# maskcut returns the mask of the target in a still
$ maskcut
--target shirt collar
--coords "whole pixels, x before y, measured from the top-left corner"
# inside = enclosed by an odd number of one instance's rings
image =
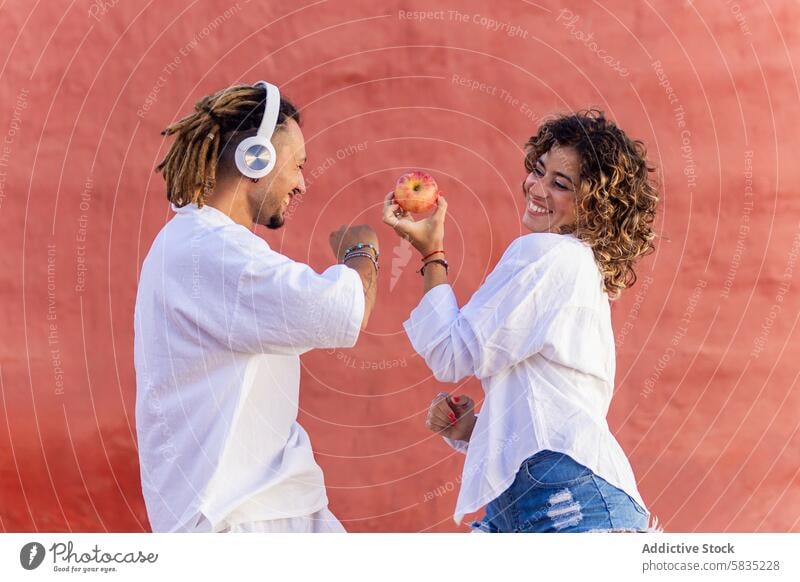
[[[236,224],[228,215],[211,206],[206,204],[200,208],[196,203],[192,203],[179,207],[171,202],[171,208],[176,214],[193,215],[197,216],[206,221],[214,224],[223,225]]]

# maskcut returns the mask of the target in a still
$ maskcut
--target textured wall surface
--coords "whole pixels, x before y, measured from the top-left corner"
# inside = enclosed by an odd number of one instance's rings
[[[618,353],[617,389],[608,422],[630,456],[644,497],[668,531],[800,531],[800,395],[798,391],[800,206],[797,121],[800,8],[795,1],[683,2],[463,2],[435,0],[377,3],[364,0],[144,2],[89,1],[32,3],[15,0],[0,6],[0,245],[0,527],[6,531],[140,531],[149,529],[140,490],[134,425],[133,310],[139,268],[153,238],[170,214],[155,166],[170,145],[158,133],[204,95],[235,81],[273,80],[304,110],[309,190],[282,231],[260,233],[275,248],[320,270],[331,264],[326,235],[341,223],[370,221],[380,232],[384,262],[377,309],[355,349],[304,354],[300,414],[325,472],[332,509],[351,531],[459,531],[451,519],[463,459],[423,428],[427,403],[442,388],[481,395],[477,380],[444,387],[434,381],[402,332],[402,323],[422,293],[415,257],[409,258],[390,230],[379,228],[379,204],[398,173],[412,166],[434,173],[451,203],[447,238],[453,285],[463,304],[521,230],[522,145],[544,115],[591,106],[602,108],[632,136],[645,140],[663,185],[658,251],[639,266],[639,283],[612,306]]]

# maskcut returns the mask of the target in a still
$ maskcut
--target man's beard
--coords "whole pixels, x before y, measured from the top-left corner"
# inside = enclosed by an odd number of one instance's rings
[[[257,222],[268,229],[276,230],[284,226],[285,220],[282,209],[279,207],[266,217],[264,211],[268,209],[262,207],[262,211]]]
[[[278,229],[284,226],[285,220],[283,216],[279,212],[270,216],[269,220],[265,226],[269,229]]]

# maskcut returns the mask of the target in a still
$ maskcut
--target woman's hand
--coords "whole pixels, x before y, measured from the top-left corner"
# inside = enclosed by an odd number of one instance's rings
[[[441,392],[433,400],[429,408],[426,425],[429,429],[453,440],[469,441],[476,421],[474,410],[474,401],[469,397],[462,395],[450,397],[446,392]]]
[[[433,214],[422,220],[416,221],[409,212],[402,210],[394,200],[394,195],[391,191],[385,196],[382,218],[383,222],[391,226],[400,237],[407,240],[424,256],[439,250],[443,250],[445,216],[447,209],[447,203],[442,193],[437,197],[436,208]]]

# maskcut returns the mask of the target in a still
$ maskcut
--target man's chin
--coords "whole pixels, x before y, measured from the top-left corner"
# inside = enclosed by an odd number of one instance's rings
[[[285,220],[283,216],[273,216],[265,226],[269,229],[277,230],[283,227],[285,223]]]
[[[283,227],[285,223],[285,218],[282,212],[271,215],[267,217],[260,215],[255,222],[260,225],[266,228],[274,230],[279,229]]]

